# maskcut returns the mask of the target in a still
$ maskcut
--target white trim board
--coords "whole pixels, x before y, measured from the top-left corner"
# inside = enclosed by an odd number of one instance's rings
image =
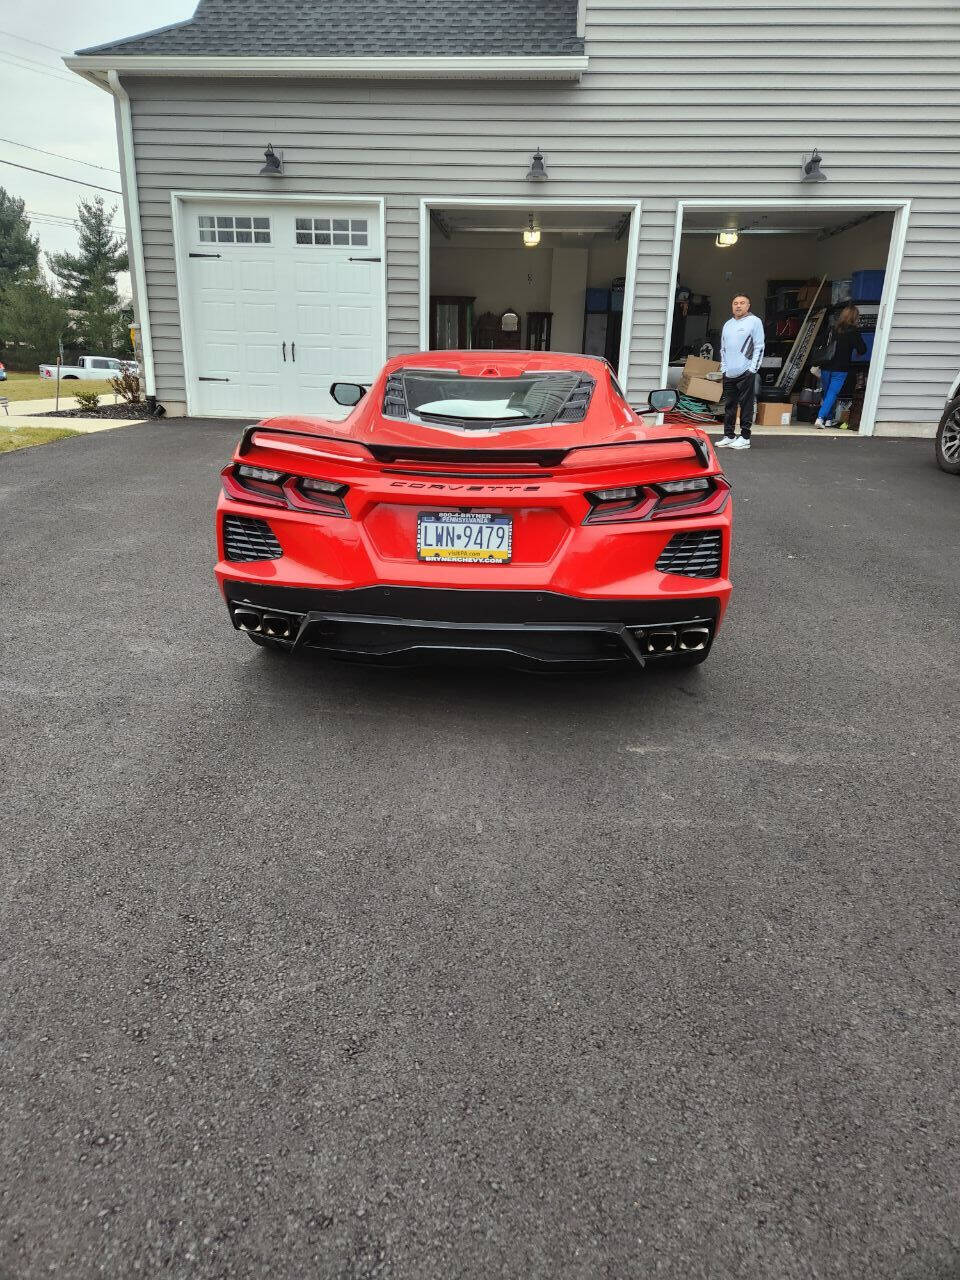
[[[349,57],[277,56],[127,55],[106,52],[63,58],[67,68],[89,79],[101,79],[110,71],[146,75],[199,77],[289,78],[458,79],[578,80],[587,69],[588,61],[586,55],[398,56],[382,57],[360,56]]]
[[[386,361],[387,333],[387,258],[385,200],[384,196],[343,195],[319,195],[312,193],[271,193],[260,192],[176,190],[170,193],[180,329],[187,416],[194,412],[191,399],[196,378],[192,359],[194,347],[185,292],[179,285],[185,278],[186,259],[181,230],[182,205],[192,201],[218,201],[248,204],[340,204],[363,205],[379,209],[382,250],[380,297],[381,311],[380,368]],[[239,413],[231,416],[248,419],[252,415]]]
[[[501,208],[516,208],[530,211],[579,209],[606,210],[630,214],[630,228],[626,249],[624,304],[622,316],[620,349],[617,375],[625,393],[629,393],[628,380],[638,256],[641,209],[641,201],[600,199],[550,199],[531,197],[479,197],[429,196],[420,199],[419,269],[420,281],[420,312],[419,335],[421,350],[429,350],[430,246],[430,210],[434,208],[466,208],[479,210]]]
[[[864,397],[859,434],[865,436],[874,435],[876,414],[883,375],[911,208],[911,200],[846,198],[834,199],[819,197],[740,199],[690,199],[678,201],[676,214],[671,269],[666,305],[660,385],[666,386],[670,341],[685,209],[819,209],[826,215],[834,211],[893,212],[894,216],[876,332]]]
[[[155,373],[140,212],[130,100],[116,72],[111,70],[108,75],[108,87],[114,98],[117,118],[118,146],[122,169],[123,206],[127,230],[130,264],[136,308],[136,318],[139,325],[144,368],[144,390],[147,397],[156,397]]]

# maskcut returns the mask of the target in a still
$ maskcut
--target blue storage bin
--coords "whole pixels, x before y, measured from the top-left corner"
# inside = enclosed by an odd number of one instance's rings
[[[867,349],[865,355],[853,354],[852,361],[858,363],[867,363],[871,360],[875,337],[875,331],[861,331],[861,336]]]
[[[605,312],[609,311],[610,291],[606,289],[588,288],[586,291],[586,301],[585,310],[592,313]]]
[[[624,297],[624,288],[612,288],[610,294],[610,308],[613,313],[620,313],[623,311]]]
[[[853,271],[851,278],[851,290],[850,297],[853,302],[868,301],[880,301],[884,282],[885,270],[872,270]]]

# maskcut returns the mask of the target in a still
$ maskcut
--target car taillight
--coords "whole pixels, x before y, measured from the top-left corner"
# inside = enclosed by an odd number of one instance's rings
[[[584,524],[607,523],[670,518],[677,514],[696,516],[716,514],[726,504],[731,486],[722,476],[702,477],[594,491],[585,495],[591,506],[584,520]]]
[[[283,487],[288,504],[298,510],[321,511],[327,514],[345,517],[349,514],[343,501],[344,496],[348,490],[348,485],[305,477],[292,476],[285,481]]]
[[[349,515],[343,499],[348,490],[346,484],[290,474],[244,464],[231,464],[220,473],[225,495],[232,500],[304,511],[317,512],[344,517]]]

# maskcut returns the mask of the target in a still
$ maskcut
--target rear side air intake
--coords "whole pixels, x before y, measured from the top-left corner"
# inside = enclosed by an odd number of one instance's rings
[[[720,576],[722,551],[722,533],[716,530],[686,532],[675,534],[661,553],[655,565],[660,572],[700,578],[715,578]]]
[[[248,561],[267,560],[279,558],[283,555],[282,549],[269,525],[265,520],[249,517],[225,514],[223,522],[224,544],[226,559],[232,561]]]

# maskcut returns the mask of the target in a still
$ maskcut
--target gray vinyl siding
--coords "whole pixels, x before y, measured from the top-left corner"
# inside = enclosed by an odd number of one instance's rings
[[[629,377],[633,401],[659,381],[678,199],[861,198],[913,200],[877,421],[934,423],[960,364],[960,7],[951,2],[885,4],[824,0],[743,0],[680,6],[646,0],[588,0],[586,42],[591,67],[579,83],[124,79],[130,94],[159,397],[178,402],[185,398],[171,226],[171,189],[382,195],[385,199],[389,353],[419,346],[419,201],[422,196],[600,198],[643,201]],[[816,188],[798,181],[801,153],[821,149],[829,182]],[[285,151],[286,177],[271,183],[256,174],[267,141]],[[550,183],[532,191],[522,176],[538,143],[546,154]]]

